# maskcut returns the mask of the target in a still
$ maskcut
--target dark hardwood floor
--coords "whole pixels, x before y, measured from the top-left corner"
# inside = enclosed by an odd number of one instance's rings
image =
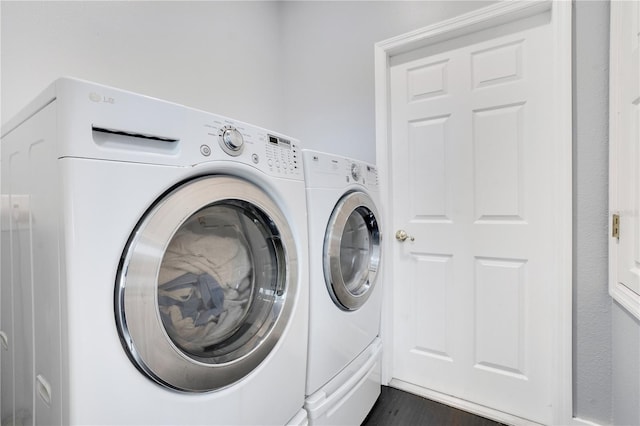
[[[460,410],[390,387],[382,386],[381,395],[361,426],[420,426],[424,425],[445,426],[503,426],[503,424]]]

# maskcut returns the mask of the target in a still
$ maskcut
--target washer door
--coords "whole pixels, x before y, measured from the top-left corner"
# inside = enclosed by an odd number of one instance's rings
[[[245,377],[267,357],[276,344],[289,320],[297,290],[297,272],[298,266],[294,241],[285,217],[272,200],[258,187],[241,179],[225,176],[210,176],[187,182],[169,193],[151,208],[133,233],[124,253],[117,279],[115,307],[117,324],[122,342],[130,358],[141,371],[160,384],[180,391],[203,392],[225,387]]]
[[[349,311],[357,310],[364,304],[371,294],[375,285],[380,259],[380,234],[375,205],[367,194],[360,192],[352,192],[345,195],[336,205],[330,218],[325,235],[324,248],[324,274],[329,292],[333,300],[339,308]]]

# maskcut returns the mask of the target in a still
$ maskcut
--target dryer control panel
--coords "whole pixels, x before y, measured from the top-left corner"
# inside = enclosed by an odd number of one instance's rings
[[[364,186],[371,190],[377,191],[379,186],[378,177],[378,171],[376,166],[365,162],[327,153],[309,150],[304,150],[303,155],[305,168],[307,187],[329,187],[340,188],[346,185],[356,184]]]
[[[378,176],[376,167],[372,165],[345,159],[346,170],[343,170],[346,176],[347,183],[358,183],[370,187],[378,187]]]

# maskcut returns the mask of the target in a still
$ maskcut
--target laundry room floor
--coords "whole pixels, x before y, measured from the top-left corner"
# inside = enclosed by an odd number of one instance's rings
[[[399,426],[412,425],[437,426],[444,425],[467,426],[504,426],[503,424],[457,409],[424,398],[410,393],[386,386],[382,386],[381,394],[371,411],[361,426]]]

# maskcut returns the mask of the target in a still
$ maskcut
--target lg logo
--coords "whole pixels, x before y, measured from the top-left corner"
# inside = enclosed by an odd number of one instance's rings
[[[91,101],[99,103],[100,102],[111,104],[115,104],[115,99],[111,97],[101,95],[97,93],[93,92],[89,93],[89,98]]]

